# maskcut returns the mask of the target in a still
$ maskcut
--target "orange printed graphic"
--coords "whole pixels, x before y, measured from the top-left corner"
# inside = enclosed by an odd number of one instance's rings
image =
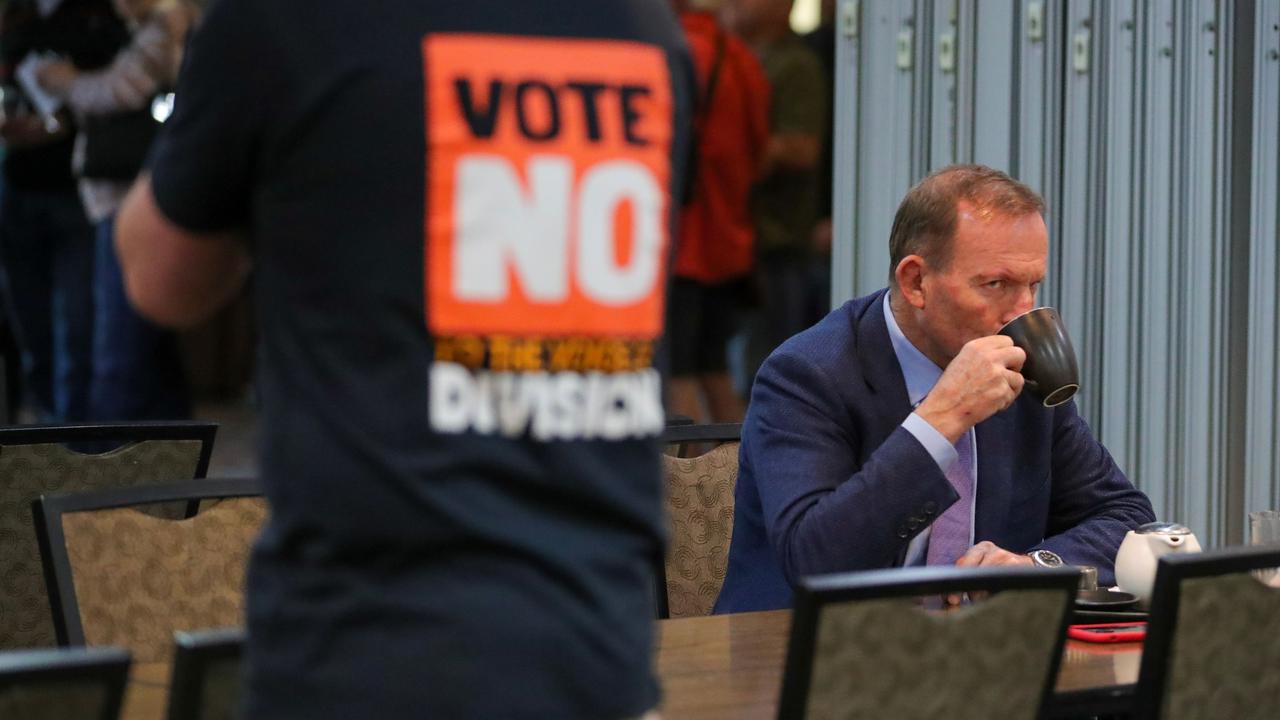
[[[424,259],[428,327],[437,335],[590,336],[652,338],[661,334],[667,259],[672,102],[667,64],[662,49],[637,42],[439,34],[422,41],[426,95],[427,186]]]

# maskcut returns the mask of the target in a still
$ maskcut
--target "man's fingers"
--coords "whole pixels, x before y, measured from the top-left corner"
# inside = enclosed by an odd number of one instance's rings
[[[996,356],[998,360],[1005,368],[1019,372],[1025,363],[1026,357],[1025,351],[1021,348],[1014,346],[1001,348],[996,351]]]
[[[978,348],[982,348],[999,349],[1013,347],[1013,341],[1010,337],[1003,335],[989,335],[972,340],[966,344]]]
[[[983,564],[983,559],[988,552],[996,546],[987,541],[984,541],[969,548],[955,563],[957,567],[976,567]]]
[[[968,549],[956,562],[957,567],[978,567],[985,566],[1030,564],[1031,560],[1026,556],[1012,553],[997,546],[989,541],[983,541]]]
[[[1006,381],[1013,393],[1013,398],[1011,398],[1010,403],[1020,394],[1025,384],[1025,378],[1020,373],[1010,370],[1004,371]]]

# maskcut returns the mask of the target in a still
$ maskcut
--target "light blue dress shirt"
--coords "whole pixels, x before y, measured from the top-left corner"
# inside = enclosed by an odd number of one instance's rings
[[[893,348],[904,377],[909,400],[913,408],[919,405],[944,372],[905,337],[890,308],[890,293],[886,293],[883,302],[883,310]],[[913,411],[902,423],[902,427],[912,434],[927,450],[944,473],[958,460],[958,453],[952,444],[935,428]],[[906,566],[925,565],[926,556],[931,528],[926,528],[910,541],[904,564]],[[977,453],[974,432],[969,429],[961,439],[971,443],[973,463],[971,470],[974,481],[973,497],[977,498]],[[974,506],[970,505],[970,546],[973,540]]]

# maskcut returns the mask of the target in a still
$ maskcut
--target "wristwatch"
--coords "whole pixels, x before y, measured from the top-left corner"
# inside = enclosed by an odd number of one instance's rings
[[[1033,563],[1036,567],[1053,568],[1063,567],[1065,564],[1062,558],[1057,554],[1049,550],[1043,549],[1039,549],[1026,554],[1031,558]]]

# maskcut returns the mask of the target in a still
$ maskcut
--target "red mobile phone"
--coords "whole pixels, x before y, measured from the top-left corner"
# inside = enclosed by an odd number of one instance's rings
[[[1103,643],[1140,641],[1144,639],[1147,622],[1138,622],[1091,624],[1077,624],[1069,625],[1068,632],[1068,637],[1088,642]]]

